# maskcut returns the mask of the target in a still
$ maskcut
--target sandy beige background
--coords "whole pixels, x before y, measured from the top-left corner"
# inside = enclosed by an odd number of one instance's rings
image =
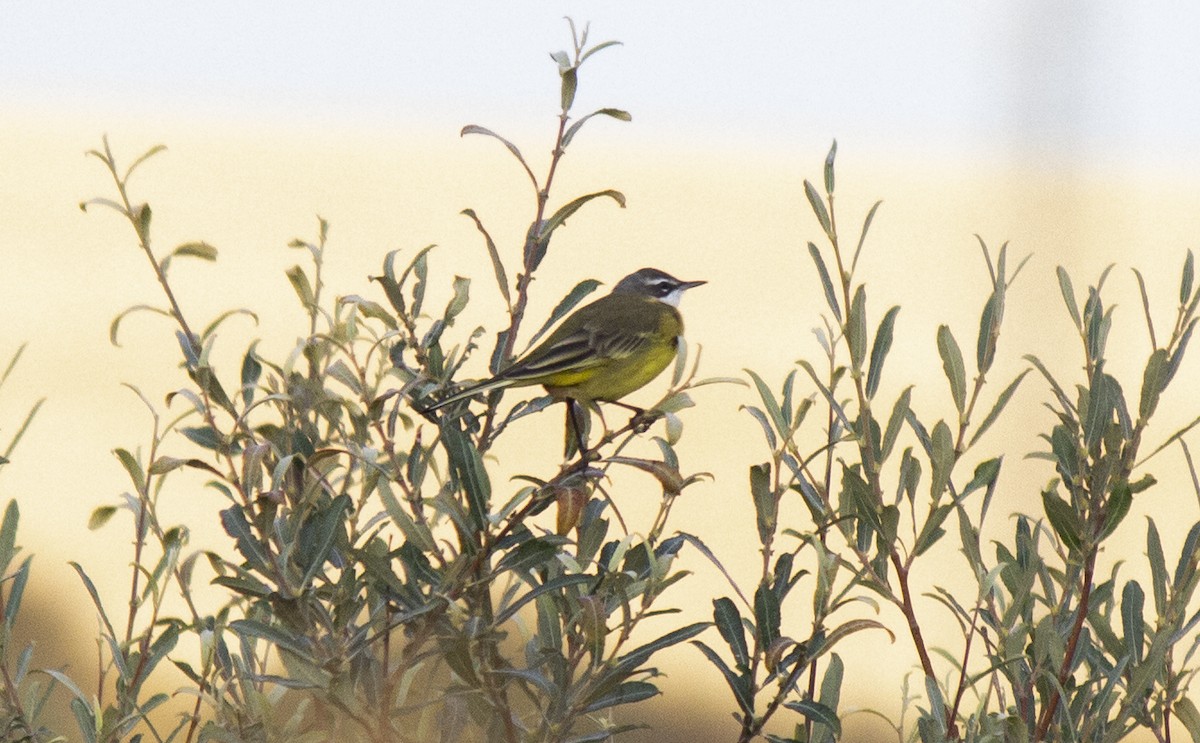
[[[11,463],[0,470],[0,499],[16,498],[22,509],[21,544],[38,555],[25,624],[35,624],[43,664],[71,657],[71,670],[84,681],[94,676],[94,613],[66,561],[83,562],[115,611],[125,598],[130,530],[121,518],[97,533],[85,529],[92,508],[115,502],[128,485],[111,449],[145,445],[151,418],[123,382],[135,385],[157,404],[183,382],[170,326],[147,315],[126,320],[118,349],[108,343],[109,321],[131,303],[160,303],[158,288],[126,225],[103,209],[81,214],[78,201],[112,192],[100,164],[83,156],[106,132],[124,161],[160,141],[170,148],[144,168],[132,189],[154,206],[154,238],[160,251],[199,238],[221,250],[217,264],[178,261],[173,273],[182,306],[198,325],[231,306],[252,307],[261,322],[233,319],[222,333],[218,357],[229,375],[254,337],[267,353],[284,354],[306,325],[282,272],[304,256],[285,247],[289,239],[315,237],[317,213],[332,222],[326,278],[330,292],[381,298],[366,276],[377,273],[385,251],[439,245],[431,260],[436,307],[455,273],[473,278],[472,302],[457,328],[494,327],[500,306],[479,236],[459,210],[475,208],[514,265],[532,201],[522,174],[494,141],[458,138],[458,125],[475,122],[506,131],[540,164],[550,144],[555,87],[549,61],[536,85],[514,91],[521,114],[491,99],[457,101],[423,119],[343,118],[325,109],[313,118],[279,116],[234,104],[210,117],[184,109],[106,106],[102,89],[91,100],[58,100],[44,92],[0,117],[0,357],[29,342],[24,359],[0,394],[0,440],[6,440],[34,399],[48,400]],[[881,394],[888,404],[905,384],[916,383],[915,405],[928,420],[953,412],[934,344],[936,325],[949,322],[963,347],[972,349],[988,281],[974,232],[994,247],[1010,240],[1010,259],[1033,255],[1010,294],[993,394],[1025,366],[1020,355],[1034,352],[1067,381],[1079,370],[1079,354],[1053,272],[1064,264],[1081,292],[1111,262],[1107,301],[1118,304],[1109,368],[1133,395],[1148,348],[1131,265],[1146,275],[1160,327],[1172,320],[1184,251],[1200,247],[1200,182],[1195,141],[1182,140],[1179,160],[1097,156],[1036,157],[1016,146],[1011,153],[887,145],[887,123],[854,116],[776,137],[723,136],[721,116],[701,121],[682,137],[655,125],[672,96],[664,89],[661,104],[612,72],[598,73],[596,103],[621,105],[626,84],[650,109],[633,109],[634,123],[595,122],[564,162],[557,198],[612,186],[627,194],[628,209],[598,202],[576,216],[556,239],[537,285],[530,315],[540,320],[575,281],[590,276],[608,283],[645,264],[711,283],[684,300],[688,339],[704,348],[703,374],[728,377],[750,366],[777,386],[799,357],[818,358],[812,330],[824,305],[803,245],[820,234],[803,198],[802,180],[818,180],[830,137],[840,135],[838,221],[851,235],[874,200],[883,199],[859,268],[868,285],[871,326],[893,304],[903,305]],[[674,527],[701,535],[748,587],[758,558],[745,468],[767,457],[756,423],[737,407],[755,400],[745,387],[710,387],[696,393],[680,449],[683,469],[711,471],[715,478],[691,489],[675,509]],[[1038,509],[1038,489],[1054,474],[1045,463],[1021,459],[1050,425],[1046,385],[1032,375],[970,464],[1002,451],[1009,455],[991,518],[997,539],[1011,528],[1011,511]],[[1200,510],[1175,448],[1149,467],[1162,484],[1137,500],[1121,532],[1128,549],[1106,557],[1140,572],[1146,515],[1155,516],[1171,560]],[[726,692],[695,651],[679,647],[663,657],[671,691],[648,705],[682,741],[729,722]],[[838,649],[849,663],[843,708],[873,706],[895,716],[900,679],[916,665],[907,639],[864,634]],[[182,476],[163,499],[165,513],[193,530],[193,546],[226,546],[214,519],[220,497]],[[558,414],[521,421],[522,448],[497,452],[506,472],[546,472],[557,462]],[[698,575],[674,591],[686,619],[705,618],[725,588],[718,573],[692,552],[682,563]],[[1200,412],[1193,359],[1186,364],[1151,430],[1151,441],[1164,437]],[[630,527],[648,526],[657,503],[631,500],[654,488],[630,475],[615,487]],[[663,64],[648,41],[613,52],[618,70]],[[950,545],[917,574],[926,585],[963,563]],[[446,42],[451,49],[501,44],[474,25]],[[850,717],[850,740],[888,733],[877,718]],[[551,23],[525,56],[562,45],[562,29]],[[931,601],[923,607],[932,627],[947,627],[948,617]],[[609,36],[625,36],[616,13],[604,23]],[[790,634],[806,635],[801,599]],[[792,502],[784,513],[803,529],[804,513]],[[649,403],[664,385],[662,380],[633,399]],[[886,608],[880,618],[900,632],[899,617]],[[727,93],[716,85],[709,93],[715,111]],[[780,88],[804,91],[799,71]]]

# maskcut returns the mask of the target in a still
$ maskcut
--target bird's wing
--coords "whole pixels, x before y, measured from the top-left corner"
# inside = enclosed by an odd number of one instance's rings
[[[512,380],[541,380],[548,376],[572,372],[582,372],[631,355],[643,349],[653,339],[653,333],[648,330],[626,327],[620,327],[614,330],[604,330],[589,324],[568,335],[555,339],[501,373],[504,378]]]

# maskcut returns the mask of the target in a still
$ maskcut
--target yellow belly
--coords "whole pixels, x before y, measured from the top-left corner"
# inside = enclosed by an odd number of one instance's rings
[[[549,393],[559,399],[570,398],[584,402],[618,400],[648,384],[671,364],[676,354],[676,343],[673,337],[669,343],[655,344],[652,348],[625,358],[613,359],[591,368],[561,374],[543,383]]]

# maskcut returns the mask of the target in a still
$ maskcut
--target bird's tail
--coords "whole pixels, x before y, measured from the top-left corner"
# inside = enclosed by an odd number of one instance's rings
[[[469,386],[420,410],[421,413],[428,413],[462,400],[497,389],[505,388],[514,385],[514,380],[506,378],[493,378]]]

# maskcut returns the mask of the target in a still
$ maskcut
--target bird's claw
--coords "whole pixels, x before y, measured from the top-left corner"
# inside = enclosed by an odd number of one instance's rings
[[[636,434],[643,434],[648,431],[652,424],[663,417],[663,413],[656,410],[644,410],[635,414],[630,420],[629,426]]]

